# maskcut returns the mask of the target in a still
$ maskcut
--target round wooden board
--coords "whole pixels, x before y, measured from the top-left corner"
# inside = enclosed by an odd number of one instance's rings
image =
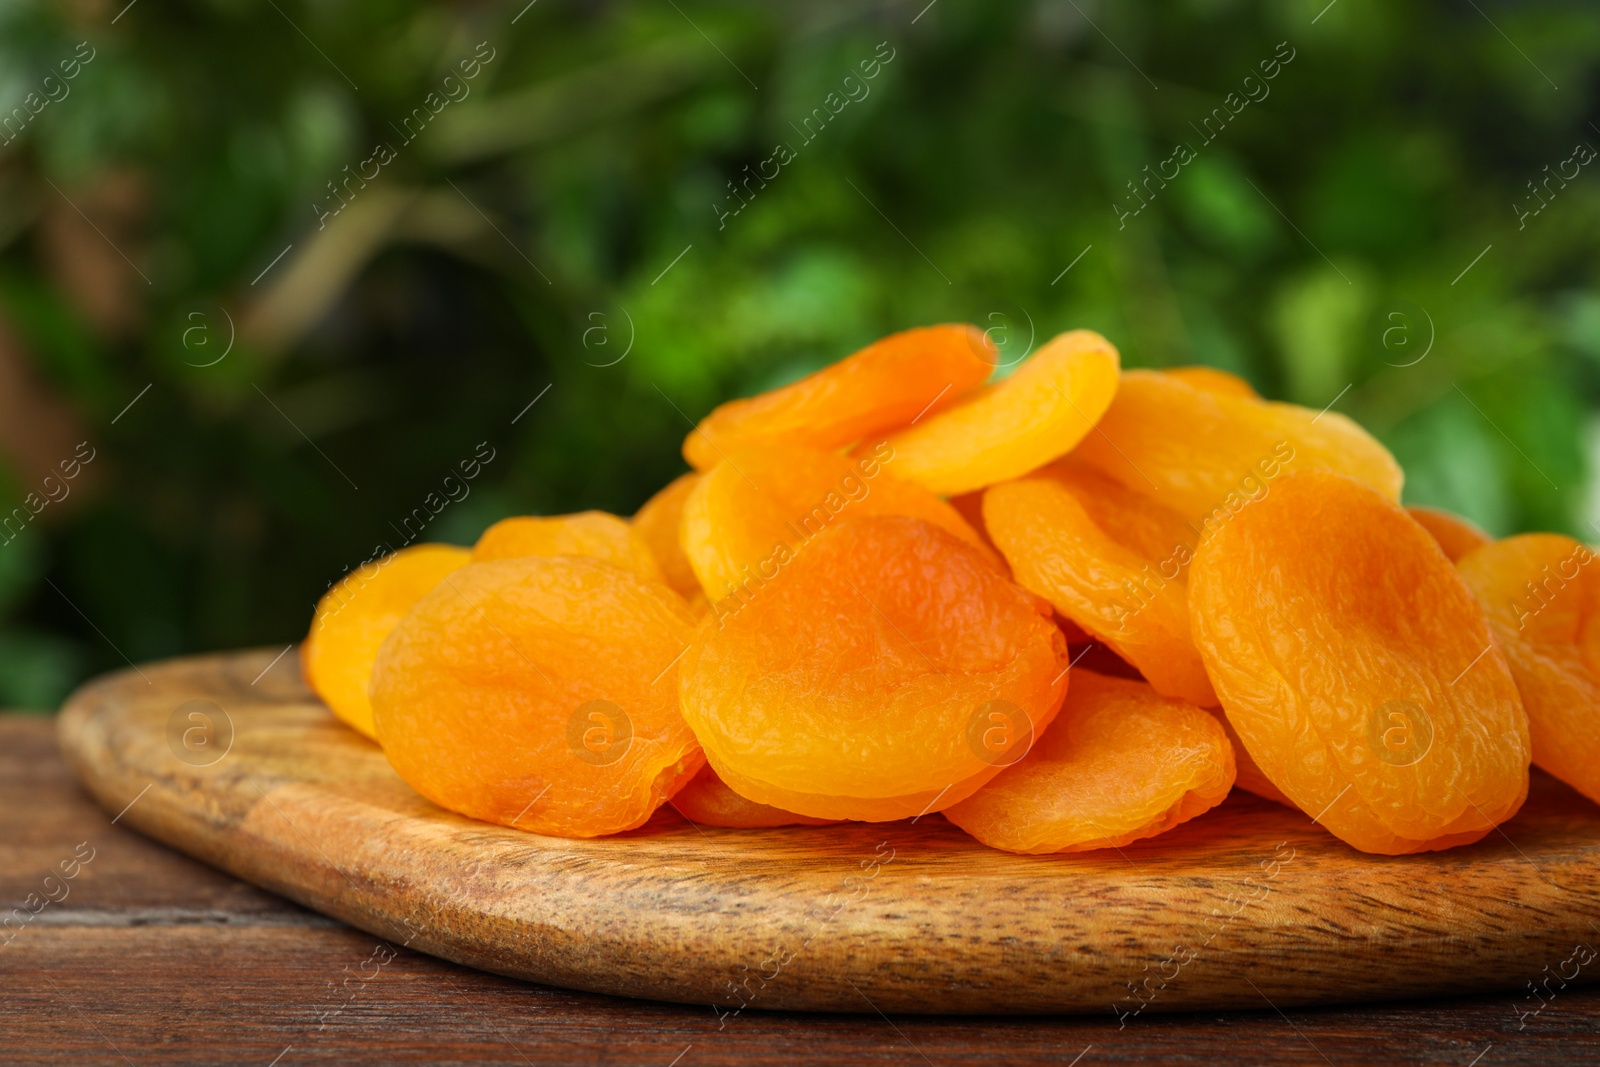
[[[501,974],[577,989],[716,1006],[719,1013],[758,1009],[1017,1014],[1266,1007],[1501,989],[1516,990],[1561,971],[1575,944],[1599,941],[1600,809],[1538,772],[1524,812],[1479,845],[1412,857],[1380,858],[1351,851],[1300,814],[1238,792],[1218,809],[1164,836],[1119,850],[1048,857],[1015,856],[981,847],[937,815],[894,823],[747,831],[695,827],[666,809],[643,829],[608,839],[564,841],[471,821],[426,802],[394,775],[378,747],[339,724],[302,683],[295,656],[256,651],[179,660],[106,676],[76,693],[60,718],[62,748],[89,790],[119,821],[251,882],[399,944]],[[207,729],[192,713],[212,716],[212,755],[199,757],[182,743],[184,729]]]

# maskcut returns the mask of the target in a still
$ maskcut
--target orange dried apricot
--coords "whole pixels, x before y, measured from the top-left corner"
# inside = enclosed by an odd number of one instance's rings
[[[843,517],[894,515],[924,519],[988,553],[989,549],[951,506],[921,488],[895,478],[888,470],[896,457],[885,447],[859,458],[787,446],[754,446],[731,451],[728,459],[703,476],[684,504],[680,538],[683,549],[708,596],[715,602],[732,597],[749,598],[799,554],[816,535]]]
[[[699,770],[704,759],[677,706],[677,664],[695,625],[681,599],[663,585],[599,560],[574,556],[532,556],[471,564],[441,581],[396,627],[379,652],[371,689],[377,736],[398,775],[427,799],[472,818],[557,836],[588,837],[637,828]]]
[[[943,496],[963,494],[1027,473],[1065,454],[1080,442],[1106,410],[1118,386],[1119,355],[1114,346],[1093,331],[1079,330],[1058,335],[1019,365],[1011,375],[887,437],[894,454],[896,475]]]
[[[599,559],[657,581],[664,580],[648,543],[627,521],[606,512],[592,510],[568,515],[544,517],[528,516],[507,518],[493,524],[480,537],[472,551],[473,562],[536,556],[575,556]]]
[[[883,821],[918,815],[960,801],[999,772],[1004,758],[1054,717],[1067,687],[1066,650],[1060,631],[1035,609],[1035,602],[971,544],[921,519],[897,517],[847,518],[831,525],[738,612],[705,622],[681,667],[681,707],[719,777],[743,797],[817,818]]]
[[[800,815],[746,799],[728,787],[708,764],[668,803],[693,824],[723,828],[764,828],[794,825],[829,825],[839,820],[821,819]]]
[[[1230,372],[1204,365],[1191,365],[1163,369],[1162,373],[1195,388],[1215,394],[1239,398],[1261,399],[1256,390],[1243,378]]]
[[[1236,765],[1236,787],[1260,797],[1293,808],[1295,804],[1275,786],[1250,756],[1224,713],[1218,710],[1214,716],[1222,726],[1232,746]]]
[[[1233,748],[1215,717],[1198,707],[1159,695],[1149,685],[1074,669],[1070,691],[1059,715],[1028,753],[969,798],[944,810],[945,817],[986,845],[1014,852],[1040,854],[1117,847],[1162,833],[1211,809],[1226,797],[1235,779]]]
[[[1462,557],[1457,566],[1485,609],[1509,664],[1529,719],[1534,763],[1600,804],[1600,568],[1591,549],[1567,536],[1529,533],[1480,546]]]
[[[1203,541],[1190,568],[1189,598],[1194,637],[1228,718],[1255,763],[1286,796],[1337,836],[1362,851],[1393,854],[1439,849],[1476,840],[1519,810],[1528,790],[1529,724],[1507,663],[1472,592],[1427,532],[1386,496],[1351,478],[1318,470],[1284,475],[1269,495],[1237,514]]]
[[[1272,482],[1284,470],[1328,470],[1354,477],[1398,501],[1404,474],[1388,451],[1353,421],[1333,411],[1318,413],[1294,405],[1220,394],[1155,371],[1125,371],[1115,399],[1095,428],[1073,455],[1136,492],[1149,495],[1208,531],[1269,492]]]
[[[368,689],[379,648],[393,629],[420,599],[449,574],[471,562],[469,550],[439,543],[407,547],[347,575],[319,601],[309,634],[300,649],[302,672],[309,686],[343,722],[370,738],[376,737]]]
[[[1489,543],[1492,539],[1476,525],[1463,518],[1445,510],[1422,506],[1408,506],[1407,512],[1433,536],[1449,559],[1457,561],[1474,549]]]
[[[683,455],[696,470],[710,470],[733,450],[752,445],[797,445],[825,451],[842,449],[908,423],[926,411],[937,410],[982,384],[996,367],[998,352],[985,334],[970,325],[938,325],[895,333],[794,383],[753,397],[724,403],[709,414],[683,442]]]
[[[985,526],[1022,586],[1048,599],[1057,611],[1135,666],[1159,693],[1203,706],[1215,706],[1217,699],[1190,634],[1186,570],[1196,535],[1179,515],[1098,473],[1060,462],[1028,478],[989,487],[984,496]]]
[[[690,600],[703,591],[690,563],[681,546],[680,534],[684,504],[700,480],[698,473],[690,472],[681,475],[655,494],[640,508],[631,521],[633,528],[649,548],[666,583],[683,597]]]

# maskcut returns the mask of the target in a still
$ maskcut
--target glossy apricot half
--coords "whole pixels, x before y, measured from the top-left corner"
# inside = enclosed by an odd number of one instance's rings
[[[568,555],[599,559],[658,581],[665,580],[648,543],[640,532],[623,519],[606,512],[593,510],[561,516],[521,516],[504,519],[492,525],[481,536],[472,551],[473,562],[534,556]]]
[[[1189,599],[1194,637],[1226,715],[1254,762],[1278,789],[1335,835],[1364,852],[1399,854],[1445,848],[1479,839],[1518,811],[1528,791],[1529,721],[1505,657],[1471,591],[1428,533],[1387,496],[1351,478],[1321,470],[1285,474],[1267,497],[1244,509],[1202,542],[1190,570]]]
[[[1025,360],[1010,375],[886,438],[895,454],[895,474],[942,496],[962,494],[1028,473],[1065,454],[1087,436],[1106,411],[1118,387],[1119,353],[1107,340],[1092,331],[1078,330],[1058,335]]]
[[[989,846],[1020,853],[1072,852],[1119,846],[1166,831],[1213,808],[1226,797],[1235,779],[1232,748],[1218,720],[1199,707],[1160,696],[1146,683],[1112,678],[1077,669],[1062,711],[1026,756],[964,801],[944,810],[945,817]]]
[[[978,548],[923,520],[898,517],[848,518],[828,527],[776,578],[733,615],[705,622],[682,666],[681,705],[719,777],[744,798],[817,818],[883,821],[918,815],[959,801],[992,777],[1053,719],[1068,684],[1062,632]]]
[[[467,549],[441,544],[424,544],[405,548],[346,576],[324,596],[317,606],[310,632],[300,648],[302,670],[308,685],[318,694],[338,718],[368,737],[376,737],[368,688],[380,646],[403,617],[447,575],[466,565],[472,557]]]
[[[995,347],[984,333],[966,324],[921,327],[890,335],[798,381],[754,397],[731,401],[716,408],[684,439],[683,455],[696,470],[707,471],[723,460],[729,451],[750,445],[795,445],[826,451],[842,449],[904,425],[923,414],[952,403],[987,380],[999,360]]]
[[[472,564],[446,577],[398,625],[380,650],[371,687],[377,737],[398,775],[433,803],[473,818],[556,836],[585,837],[616,833],[639,826],[699,770],[704,758],[677,705],[677,668],[695,625],[682,600],[663,585],[599,560],[574,556],[531,556]]]

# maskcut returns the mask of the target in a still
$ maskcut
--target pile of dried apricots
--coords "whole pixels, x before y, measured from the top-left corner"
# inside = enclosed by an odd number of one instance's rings
[[[600,512],[502,520],[469,549],[433,544],[406,548],[343,579],[320,603],[301,657],[307,681],[345,723],[379,742],[398,775],[436,804],[477,819],[552,835],[590,838],[640,827],[665,803],[698,825],[751,828],[901,819],[936,812],[993,848],[1036,854],[1112,847],[1160,833],[1206,812],[1238,787],[1300,810],[1358,850],[1396,855],[1472,843],[1518,811],[1528,792],[1530,762],[1600,802],[1600,574],[1589,549],[1567,537],[1538,533],[1496,541],[1449,513],[1399,505],[1403,473],[1387,450],[1346,416],[1263,400],[1240,378],[1209,368],[1121,371],[1118,350],[1092,331],[1065,332],[1004,373],[995,346],[975,327],[948,324],[897,333],[788,386],[715,408],[683,442],[690,467],[628,520]]]

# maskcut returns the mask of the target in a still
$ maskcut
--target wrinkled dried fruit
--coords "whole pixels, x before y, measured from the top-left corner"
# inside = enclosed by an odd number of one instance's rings
[[[964,801],[944,810],[944,816],[986,845],[1014,852],[1038,854],[1116,847],[1166,831],[1214,807],[1226,797],[1235,779],[1233,748],[1216,718],[1195,706],[1161,696],[1144,683],[1110,678],[1075,668],[1069,694],[1059,715],[1026,756]]]
[[[1111,344],[1093,331],[1079,330],[1058,335],[1024,362],[1009,376],[974,393],[948,409],[925,417],[887,438],[895,454],[895,474],[942,496],[962,494],[1028,473],[1068,452],[1086,436],[1110,403],[1118,385],[1119,354]]]
[[[794,825],[830,825],[838,820],[819,819],[797,814],[746,799],[735,792],[722,781],[708,763],[669,803],[673,808],[691,822],[699,825],[726,828],[764,828]]]
[[[666,583],[683,597],[690,600],[703,592],[691,565],[681,546],[680,534],[684,504],[700,480],[699,474],[691,472],[679,476],[649,499],[632,518],[632,527],[649,548]]]
[[[1236,787],[1260,797],[1293,808],[1295,804],[1275,786],[1250,756],[1224,713],[1219,710],[1215,713],[1216,719],[1222,726],[1232,746],[1236,765]]]
[[[791,447],[753,447],[729,452],[729,459],[704,475],[683,506],[681,545],[711,600],[751,597],[794,559],[818,533],[842,518],[893,515],[923,519],[967,541],[987,555],[990,550],[950,505],[915,485],[899,480],[890,473],[895,457],[882,445],[876,453],[857,458]]]
[[[1492,539],[1482,530],[1467,520],[1450,512],[1425,506],[1411,506],[1406,509],[1411,516],[1431,534],[1449,559],[1456,562],[1473,549],[1489,543]]]
[[[1186,569],[1192,557],[1195,534],[1179,515],[1099,474],[1069,463],[1057,463],[1030,477],[990,487],[984,494],[985,525],[1021,585],[1049,600],[1059,612],[1135,666],[1159,693],[1206,707],[1218,702],[1190,634]]]
[[[799,556],[737,612],[704,623],[681,668],[681,706],[720,778],[751,800],[819,818],[892,820],[947,806],[971,794],[1054,717],[1066,688],[1065,644],[1060,632],[978,548],[923,520],[896,517],[845,518],[818,534]]]
[[[380,646],[404,616],[447,575],[471,562],[468,549],[443,544],[424,544],[405,548],[372,564],[364,565],[341,580],[319,601],[308,637],[300,647],[302,672],[308,684],[341,720],[368,737],[376,737],[368,688]]]
[[[394,770],[419,793],[445,808],[482,820],[558,836],[588,837],[639,827],[702,766],[702,754],[677,708],[677,660],[692,636],[693,621],[682,601],[665,586],[604,562],[575,556],[535,556],[472,564],[448,576],[418,603],[384,643],[373,675],[372,696],[377,735]]]
[[[1166,368],[1162,373],[1195,388],[1219,395],[1259,400],[1260,396],[1252,386],[1243,378],[1221,369],[1202,365],[1194,365]]]
[[[683,442],[683,455],[696,470],[710,470],[733,450],[754,445],[796,445],[824,451],[840,450],[861,441],[878,440],[884,433],[949,404],[983,383],[995,368],[999,355],[985,334],[969,325],[939,325],[896,333],[794,383],[751,398],[727,402],[710,413]]]
[[[1471,592],[1427,532],[1385,496],[1349,478],[1318,470],[1282,476],[1269,495],[1237,514],[1202,543],[1191,566],[1189,598],[1195,640],[1229,720],[1251,756],[1275,786],[1337,836],[1363,851],[1394,854],[1431,850],[1474,841],[1519,810],[1528,789],[1529,725],[1509,669]]]
[[[538,556],[574,556],[598,559],[656,581],[664,580],[648,543],[627,521],[606,512],[587,511],[569,515],[545,517],[513,517],[496,522],[482,534],[472,551],[473,562]]]
[[[1457,566],[1485,609],[1512,670],[1530,722],[1533,762],[1600,804],[1600,568],[1591,549],[1568,537],[1552,534],[1527,534],[1480,546],[1462,557]]]
[[[1209,532],[1267,494],[1283,471],[1328,470],[1353,477],[1398,501],[1404,474],[1386,449],[1353,421],[1333,411],[1319,413],[1293,405],[1226,395],[1193,386],[1159,371],[1124,372],[1116,397],[1096,428],[1074,452],[1074,458],[1093,466],[1130,489],[1153,497]]]

